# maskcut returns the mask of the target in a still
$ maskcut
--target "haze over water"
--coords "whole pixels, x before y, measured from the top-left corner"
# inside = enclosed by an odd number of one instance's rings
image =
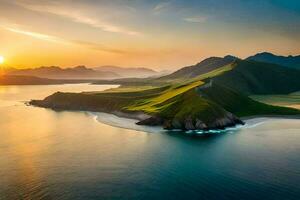
[[[0,199],[141,199],[280,199],[300,199],[300,144],[300,125],[299,120],[291,119],[269,119],[265,118],[250,120],[245,127],[225,133],[202,137],[190,137],[180,133],[154,132],[150,133],[114,127],[97,121],[88,113],[82,112],[59,112],[25,105],[24,101],[43,98],[57,91],[91,91],[107,89],[112,86],[102,86],[82,84],[75,85],[27,86],[0,86]]]

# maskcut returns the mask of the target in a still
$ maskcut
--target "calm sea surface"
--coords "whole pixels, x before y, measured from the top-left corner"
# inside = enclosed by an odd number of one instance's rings
[[[264,118],[249,120],[245,127],[225,133],[214,134],[210,136],[193,137],[180,133],[156,131],[150,133],[114,127],[97,121],[91,114],[83,112],[55,112],[48,109],[26,106],[23,102],[33,99],[40,99],[57,91],[69,91],[73,92],[102,90],[112,86],[101,86],[82,84],[74,85],[28,86],[0,86],[0,199],[6,200],[25,199],[31,200],[40,199],[55,200],[64,199],[73,200],[82,199],[86,200],[93,199],[207,199],[211,200],[234,199],[260,199],[281,200],[300,199],[300,120],[292,119],[272,119]]]

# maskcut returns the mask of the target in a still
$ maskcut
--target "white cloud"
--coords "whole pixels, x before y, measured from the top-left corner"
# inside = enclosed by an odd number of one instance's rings
[[[16,4],[27,9],[34,11],[43,13],[44,12],[64,17],[69,19],[75,22],[83,24],[88,25],[95,28],[100,29],[103,31],[109,32],[118,33],[135,36],[142,35],[142,33],[138,31],[133,30],[123,27],[119,26],[93,18],[82,13],[78,10],[68,8],[64,7],[57,3],[39,4],[34,4],[26,3],[18,1]]]
[[[128,52],[119,49],[115,49],[106,47],[103,45],[97,43],[93,43],[85,41],[82,41],[68,40],[51,35],[46,34],[42,33],[34,32],[15,27],[13,26],[6,26],[0,25],[0,27],[8,31],[19,34],[31,37],[36,39],[43,40],[49,42],[53,42],[62,44],[67,45],[76,45],[83,46],[85,47],[93,50],[106,52],[118,54],[125,54]]]
[[[170,2],[161,2],[157,4],[153,9],[154,13],[157,14],[161,13],[162,11],[168,9],[171,4]]]
[[[1,26],[5,29],[11,32],[12,32],[28,36],[38,39],[52,42],[64,43],[64,41],[54,36],[49,35],[40,33],[34,32],[29,31],[20,29],[18,28],[9,27]]]
[[[202,16],[196,16],[192,17],[188,17],[183,19],[185,21],[195,23],[201,23],[206,22],[207,18],[208,17]]]

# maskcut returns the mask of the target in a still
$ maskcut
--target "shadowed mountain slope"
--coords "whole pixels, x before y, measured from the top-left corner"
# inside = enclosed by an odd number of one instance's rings
[[[283,56],[275,55],[271,53],[267,52],[262,52],[264,53],[259,53],[253,56],[248,57],[246,60],[250,60],[262,62],[271,63],[293,68],[300,69],[300,55],[296,56]]]
[[[233,69],[213,78],[213,81],[220,85],[223,85],[234,90],[239,91],[245,94],[285,94],[293,92],[300,90],[300,71],[298,70],[284,67],[274,64],[266,63],[251,61],[239,60],[235,60],[235,66]]]
[[[217,69],[233,63],[237,58],[236,58],[232,56],[227,56],[223,58],[217,57],[211,57],[206,59],[195,65],[185,67],[180,69],[169,75],[164,76],[158,79],[159,80],[170,80],[183,79],[187,79],[194,78],[200,75],[213,71]]]

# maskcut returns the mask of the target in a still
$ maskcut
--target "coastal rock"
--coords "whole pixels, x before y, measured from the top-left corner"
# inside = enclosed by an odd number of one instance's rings
[[[184,124],[185,129],[190,130],[195,130],[195,126],[194,126],[192,117],[189,116],[189,117],[185,119]]]
[[[215,119],[214,122],[210,123],[208,126],[209,129],[224,129],[224,128],[233,126],[237,124],[243,124],[245,123],[241,121],[241,120],[231,113],[227,112],[225,116],[222,118]]]
[[[216,119],[213,123],[211,123],[209,127],[215,129],[222,129],[228,126],[232,126],[230,125],[234,124],[232,121],[227,118],[218,118],[220,119]]]
[[[169,130],[173,129],[172,121],[170,120],[165,120],[163,124],[163,128]]]
[[[228,112],[224,117],[215,119],[213,122],[208,123],[204,123],[201,119],[197,118],[195,119],[190,116],[182,120],[176,119],[165,119],[161,117],[155,116],[150,117],[146,119],[142,120],[137,123],[139,125],[159,126],[163,126],[164,129],[170,130],[174,129],[191,130],[198,130],[219,129],[225,129],[223,128],[234,126],[238,124],[244,124],[241,120],[231,113]]]
[[[135,124],[140,125],[144,125],[155,126],[162,125],[163,123],[163,119],[159,117],[155,116],[151,116],[153,117],[150,117],[146,119],[140,121]]]
[[[197,118],[196,120],[195,127],[197,129],[203,130],[208,128],[206,124],[204,122]]]
[[[173,119],[172,122],[171,127],[172,125],[172,129],[182,129],[182,125],[180,121],[176,119]]]

